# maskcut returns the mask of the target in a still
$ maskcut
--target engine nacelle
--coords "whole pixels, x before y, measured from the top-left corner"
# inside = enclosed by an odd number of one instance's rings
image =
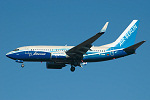
[[[70,57],[64,52],[52,52],[51,54],[51,58],[54,59],[64,59]]]
[[[47,69],[63,69],[61,68],[67,66],[64,64],[60,64],[52,62],[46,62],[46,65]]]

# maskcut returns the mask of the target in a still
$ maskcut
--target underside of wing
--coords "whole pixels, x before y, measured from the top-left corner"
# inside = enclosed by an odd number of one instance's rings
[[[80,59],[78,60],[83,59],[83,54],[86,54],[87,51],[90,50],[91,46],[92,48],[92,43],[96,40],[103,34],[104,34],[107,28],[109,22],[106,22],[106,23],[99,33],[98,33],[92,37],[88,39],[80,44],[72,48],[66,52],[67,55],[74,59]]]

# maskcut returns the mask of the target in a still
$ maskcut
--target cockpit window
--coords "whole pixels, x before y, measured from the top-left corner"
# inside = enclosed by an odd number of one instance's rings
[[[14,49],[16,50],[12,50],[15,51],[19,51],[19,49]]]

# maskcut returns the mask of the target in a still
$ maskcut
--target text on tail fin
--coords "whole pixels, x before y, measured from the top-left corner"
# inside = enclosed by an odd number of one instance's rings
[[[115,47],[124,48],[128,47],[134,44],[135,38],[137,33],[138,25],[139,21],[137,20],[133,20],[131,23],[119,37],[114,43],[115,45]]]

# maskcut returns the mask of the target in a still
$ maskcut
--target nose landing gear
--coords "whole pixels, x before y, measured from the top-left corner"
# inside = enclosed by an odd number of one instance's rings
[[[24,64],[21,64],[22,69],[24,66]]]

